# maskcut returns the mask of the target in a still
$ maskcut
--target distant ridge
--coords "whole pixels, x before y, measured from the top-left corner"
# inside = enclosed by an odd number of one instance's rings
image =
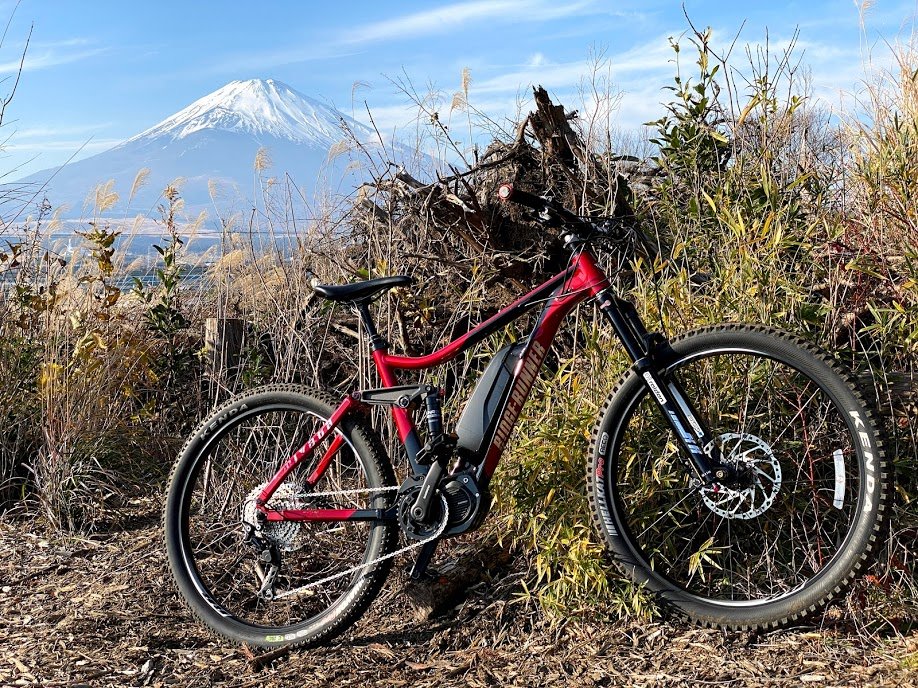
[[[353,158],[347,154],[341,155],[337,144],[346,139],[345,130],[370,147],[378,146],[373,130],[341,112],[299,92],[284,83],[271,79],[236,80],[201,98],[157,124],[110,149],[57,170],[53,167],[30,175],[21,181],[36,183],[48,182],[47,195],[53,206],[68,206],[64,218],[87,217],[92,212],[83,208],[88,194],[99,184],[113,179],[121,200],[112,213],[125,216],[154,213],[162,189],[176,178],[182,178],[181,193],[190,214],[203,209],[228,213],[234,207],[250,207],[256,194],[254,161],[259,148],[267,147],[272,165],[266,176],[289,174],[307,198],[327,183],[331,190],[346,192],[360,183],[360,176],[348,167]],[[149,178],[128,204],[128,197],[138,170],[150,168]],[[336,155],[329,162],[329,154],[334,147]]]

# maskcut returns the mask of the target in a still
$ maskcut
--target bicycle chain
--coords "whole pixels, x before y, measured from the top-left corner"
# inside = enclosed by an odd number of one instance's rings
[[[281,593],[275,594],[273,599],[280,599],[299,594],[323,584],[346,576],[375,565],[383,561],[400,555],[417,547],[422,546],[440,537],[446,529],[448,522],[448,505],[446,499],[441,494],[441,503],[443,508],[442,521],[436,532],[428,538],[408,545],[369,562],[363,563],[319,580]],[[319,497],[369,493],[398,490],[398,486],[378,488],[346,490],[336,492],[314,493],[307,493],[296,496],[313,497]]]

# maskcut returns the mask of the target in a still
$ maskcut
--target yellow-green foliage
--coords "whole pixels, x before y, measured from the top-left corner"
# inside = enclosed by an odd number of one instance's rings
[[[76,232],[82,241],[69,261],[44,244],[39,230],[8,246],[0,268],[6,267],[9,278],[0,285],[4,299],[0,310],[0,400],[4,430],[0,436],[0,452],[4,508],[16,500],[37,501],[50,526],[68,530],[89,530],[104,515],[103,507],[161,470],[150,464],[163,457],[156,447],[174,447],[173,430],[162,415],[184,383],[176,371],[173,342],[155,323],[175,310],[153,295],[145,301],[119,287],[120,255],[115,245],[120,233],[104,222],[91,221],[85,231]],[[96,193],[102,206],[109,207],[118,197],[108,184]]]
[[[579,330],[581,346],[574,357],[548,361],[547,367],[556,367],[553,373],[537,381],[508,452],[495,477],[495,511],[502,523],[502,532],[509,532],[517,545],[530,552],[532,576],[523,582],[526,592],[535,596],[546,610],[561,613],[602,603],[609,611],[647,616],[653,609],[649,597],[619,577],[615,576],[599,539],[594,535],[585,477],[591,431],[605,396],[625,367],[625,358],[612,340],[592,323],[583,323]]]
[[[580,176],[567,169],[560,190],[578,196],[577,184],[600,193],[581,194],[594,204],[626,195],[649,245],[621,256],[620,292],[635,303],[648,328],[674,335],[706,323],[747,321],[777,325],[819,342],[853,369],[887,418],[899,477],[889,569],[902,590],[914,590],[918,476],[915,396],[906,395],[918,362],[918,65],[914,50],[900,52],[900,69],[871,85],[867,111],[840,129],[796,87],[791,55],[753,55],[742,82],[710,46],[710,34],[697,32],[674,46],[678,72],[663,117],[655,122],[654,181],[625,195],[610,165],[619,151],[599,150]],[[155,284],[122,292],[115,279],[119,267],[115,232],[102,222],[89,225],[82,235],[84,260],[79,270],[27,242],[0,248],[0,288],[0,467],[4,504],[36,497],[54,525],[85,529],[118,483],[141,484],[197,418],[201,406],[232,390],[220,380],[204,376],[198,356],[202,318],[182,288],[180,198],[175,188],[167,190],[162,222],[171,240],[163,246]],[[266,249],[275,239],[289,240],[289,200],[276,185],[266,189],[260,231],[248,234],[234,218],[223,219],[225,252],[192,297],[208,304],[208,316],[244,318],[248,326],[239,386],[274,379],[349,389],[376,385],[363,338],[334,305],[311,297],[307,284],[313,273],[327,283],[391,274],[414,273],[419,285],[390,293],[375,309],[380,330],[397,350],[441,345],[518,295],[552,259],[545,232],[504,209],[485,219],[463,209],[494,193],[493,165],[443,187],[433,185],[420,194],[407,176],[380,182],[374,194],[361,191],[353,221],[334,216],[299,230],[294,250]],[[653,611],[647,597],[614,574],[592,529],[584,479],[590,434],[598,409],[627,362],[595,311],[585,307],[557,344],[495,478],[495,518],[508,538],[530,553],[533,568],[525,587],[547,609],[560,613],[601,601],[610,611],[643,615]],[[524,140],[498,149],[516,155],[526,183],[550,182],[536,149]],[[439,379],[469,380],[483,357],[454,361]],[[437,193],[456,206],[447,223],[429,211]],[[471,127],[470,82],[464,77],[459,105]],[[118,200],[112,186],[103,186],[94,197],[102,208]],[[395,189],[406,189],[417,206],[395,205]],[[606,145],[611,138],[594,131],[585,139]],[[265,234],[269,240],[256,248],[252,234]],[[493,221],[501,233],[489,235],[485,223]],[[507,240],[503,254],[488,241]],[[517,259],[538,241],[540,249]]]
[[[914,591],[914,536],[918,530],[915,407],[894,394],[897,381],[913,379],[918,338],[918,123],[916,105],[918,64],[912,51],[894,79],[874,95],[873,121],[842,134],[797,96],[778,98],[778,86],[788,75],[755,71],[741,102],[725,103],[716,76],[727,71],[713,56],[706,33],[692,37],[698,76],[678,75],[667,115],[656,123],[662,181],[636,204],[644,227],[650,227],[662,251],[654,259],[639,258],[633,263],[634,283],[628,291],[649,328],[676,334],[704,324],[727,321],[771,324],[800,333],[830,349],[867,383],[867,395],[895,419],[890,425],[901,506],[896,508],[893,564],[886,574],[901,583],[900,592]],[[625,363],[611,341],[591,342],[578,361],[568,360],[533,392],[503,476],[498,473],[498,509],[516,542],[532,551],[533,575],[528,588],[549,609],[570,611],[586,600],[602,600],[622,611],[645,613],[645,596],[621,583],[604,561],[596,538],[585,525],[589,516],[583,477],[589,434],[598,404]],[[613,365],[595,360],[600,350]]]

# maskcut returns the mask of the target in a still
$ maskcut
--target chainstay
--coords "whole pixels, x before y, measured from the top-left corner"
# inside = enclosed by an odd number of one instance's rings
[[[435,533],[429,537],[396,550],[371,561],[360,564],[345,570],[299,587],[274,595],[274,599],[281,599],[304,593],[315,587],[352,574],[375,565],[381,562],[398,556],[435,540],[441,536],[448,526],[448,505],[446,500],[441,494],[441,504],[443,508],[442,522]],[[307,493],[303,496],[315,497],[320,496],[331,496],[347,494],[370,493],[400,489],[397,487],[347,490],[337,492],[317,493]]]
[[[377,488],[366,488],[324,492],[312,492],[296,493],[291,496],[304,498],[349,495],[371,493],[391,491],[396,491],[400,489],[397,485]]]

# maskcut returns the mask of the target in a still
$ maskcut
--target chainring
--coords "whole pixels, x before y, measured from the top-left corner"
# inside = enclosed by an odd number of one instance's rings
[[[449,515],[449,505],[445,496],[441,493],[438,500],[431,502],[429,522],[419,522],[410,515],[410,511],[423,486],[419,483],[399,492],[397,507],[397,516],[400,527],[408,540],[422,541],[432,537],[437,533],[442,533],[448,523]]]

